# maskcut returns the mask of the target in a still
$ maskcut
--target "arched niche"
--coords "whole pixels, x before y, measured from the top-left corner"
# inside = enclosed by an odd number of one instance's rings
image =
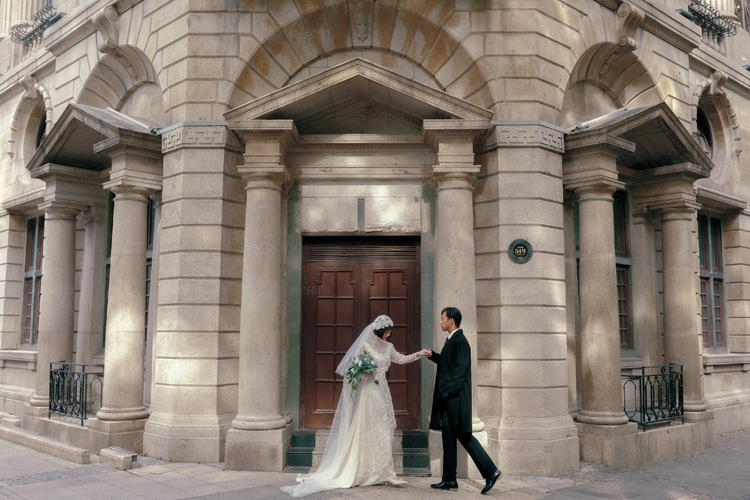
[[[76,103],[102,109],[110,108],[146,122],[150,125],[161,126],[166,123],[164,100],[163,93],[157,79],[153,65],[146,55],[138,48],[129,46],[118,46],[114,51],[103,55],[88,77]]]
[[[585,51],[578,60],[573,69],[563,98],[563,104],[561,125],[571,127],[577,123],[596,118],[622,107],[634,108],[661,102],[663,99],[654,79],[645,66],[632,51],[624,50],[620,45],[606,42],[594,45]]]
[[[28,76],[21,81],[26,91],[19,100],[14,111],[9,132],[8,145],[8,155],[11,159],[11,166],[6,183],[7,188],[6,199],[21,194],[32,188],[42,187],[42,182],[31,178],[25,166],[53,124],[53,112],[52,103],[48,90],[32,76]]]
[[[692,107],[692,132],[697,141],[703,146],[706,153],[712,160],[714,167],[711,172],[710,181],[717,185],[723,185],[731,178],[739,161],[739,156],[742,151],[738,120],[730,99],[721,87],[726,79],[724,75],[718,72],[713,72],[708,79],[698,84],[691,103]]]

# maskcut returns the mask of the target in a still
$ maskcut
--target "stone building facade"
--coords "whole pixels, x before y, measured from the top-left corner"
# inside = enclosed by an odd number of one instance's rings
[[[474,430],[503,471],[550,475],[576,470],[581,460],[621,470],[708,449],[718,433],[750,428],[750,160],[742,147],[750,132],[750,43],[743,2],[652,0],[11,0],[0,5],[0,405],[3,426],[18,426],[94,451],[115,445],[170,461],[226,462],[228,468],[281,471],[293,432],[325,431],[341,388],[332,371],[354,336],[378,314],[395,318],[394,344],[403,352],[443,345],[437,320],[442,306],[459,306],[473,352]],[[641,426],[633,420],[635,375],[681,364],[683,416],[669,424]],[[434,373],[432,363],[393,368],[389,377],[400,430],[426,430]],[[83,422],[50,413],[51,365],[60,360],[103,372],[92,389],[93,413]],[[430,436],[431,473],[440,471],[439,437]]]

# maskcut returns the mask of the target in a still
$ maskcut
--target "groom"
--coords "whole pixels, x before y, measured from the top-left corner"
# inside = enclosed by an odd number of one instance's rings
[[[462,319],[461,312],[456,307],[447,307],[442,310],[440,325],[442,330],[448,333],[448,338],[440,353],[428,350],[427,357],[437,364],[437,371],[429,429],[442,431],[443,457],[443,470],[441,482],[430,486],[435,489],[454,490],[459,487],[456,478],[457,466],[457,440],[465,448],[485,480],[487,484],[480,493],[485,494],[491,490],[502,474],[478,441],[472,434],[472,407],[471,358],[470,345],[459,327]]]

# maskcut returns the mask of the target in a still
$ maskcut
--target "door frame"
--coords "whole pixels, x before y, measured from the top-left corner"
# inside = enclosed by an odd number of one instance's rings
[[[305,388],[304,375],[309,362],[308,355],[304,350],[303,332],[306,327],[307,311],[311,299],[303,290],[314,285],[306,283],[308,270],[307,253],[311,247],[332,247],[336,245],[353,246],[359,244],[374,245],[384,248],[389,246],[398,247],[411,247],[415,249],[416,255],[410,278],[412,281],[409,296],[411,310],[407,312],[411,335],[406,346],[408,352],[418,351],[423,343],[421,316],[422,301],[421,284],[422,275],[421,268],[421,239],[418,235],[401,233],[394,235],[345,235],[339,234],[329,236],[317,234],[302,236],[301,288],[298,297],[290,299],[300,301],[301,310],[300,319],[299,352],[299,373],[297,397],[299,402],[297,418],[297,427],[302,427]],[[406,428],[421,428],[423,419],[423,406],[420,395],[424,390],[422,382],[422,371],[419,366],[405,365],[413,382],[406,397],[416,425],[406,424]],[[379,261],[379,256],[372,254],[373,263],[358,260],[353,261],[363,271],[373,266],[377,269],[388,270],[387,257],[384,261]],[[355,315],[354,336],[358,335],[371,319],[366,317],[368,309],[360,309]],[[364,306],[367,293],[367,278],[363,275],[359,279],[360,305]],[[401,259],[395,258],[393,264],[409,262],[409,258]],[[342,267],[346,267],[346,260],[341,260]],[[401,420],[397,411],[397,421]],[[316,261],[308,265],[317,265]],[[314,424],[307,422],[307,427]]]

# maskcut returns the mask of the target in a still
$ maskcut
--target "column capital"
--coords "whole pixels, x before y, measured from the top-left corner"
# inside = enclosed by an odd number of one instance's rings
[[[245,189],[275,189],[280,191],[288,188],[293,179],[284,165],[250,165],[246,164],[237,166],[238,172],[242,177],[245,182]]]
[[[110,187],[110,189],[115,195],[115,203],[122,200],[126,199],[138,201],[147,202],[150,195],[154,193],[153,187],[123,184],[119,184]]]
[[[625,188],[625,184],[615,179],[603,176],[595,176],[584,179],[580,179],[575,182],[570,183],[566,185],[566,189],[574,191],[578,196],[579,200],[595,199],[602,198],[612,199],[612,195],[617,191]]]
[[[69,219],[74,220],[82,211],[86,209],[86,205],[79,205],[53,201],[41,203],[38,208],[44,211],[46,220],[62,220]]]
[[[700,207],[700,205],[696,203],[682,202],[677,202],[659,207],[655,207],[654,211],[659,214],[662,221],[677,220],[691,220]]]
[[[473,190],[473,184],[481,168],[477,165],[455,166],[446,167],[439,165],[435,165],[432,170],[431,180],[436,186],[434,191],[439,192],[444,190],[455,189]]]

